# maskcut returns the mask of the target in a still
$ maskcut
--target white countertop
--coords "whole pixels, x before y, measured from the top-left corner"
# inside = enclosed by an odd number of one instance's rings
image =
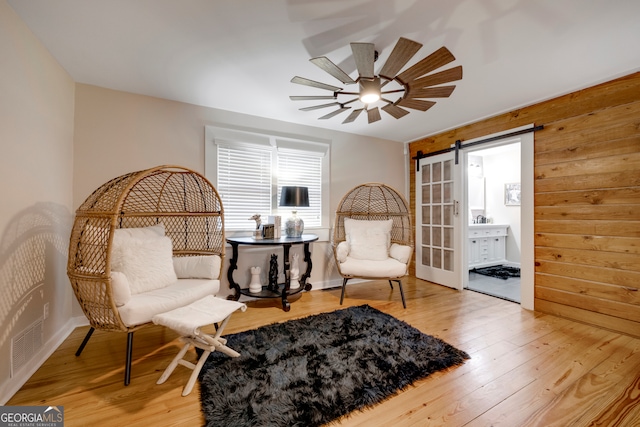
[[[479,228],[498,227],[508,227],[508,224],[503,224],[485,223],[482,223],[478,224],[469,224],[469,227],[472,228]]]

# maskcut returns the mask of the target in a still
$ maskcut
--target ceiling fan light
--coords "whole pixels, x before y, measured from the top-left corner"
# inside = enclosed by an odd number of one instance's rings
[[[365,104],[369,104],[377,101],[381,99],[380,79],[377,77],[371,80],[360,80],[360,90],[359,97],[360,101]]]
[[[380,99],[380,95],[374,93],[371,93],[367,94],[362,94],[360,98],[360,99],[363,103],[368,104],[378,101]]]
[[[341,106],[334,111],[319,118],[325,120],[353,108],[347,104],[362,102],[361,108],[355,108],[342,124],[353,122],[363,111],[367,111],[368,123],[380,121],[380,109],[398,120],[408,114],[408,109],[426,111],[435,105],[435,101],[426,100],[421,98],[444,98],[450,96],[455,86],[442,86],[442,84],[462,79],[462,65],[439,72],[431,73],[456,59],[452,53],[444,46],[400,72],[419,50],[423,44],[401,37],[386,60],[384,64],[376,76],[374,64],[379,54],[372,43],[351,42],[351,48],[358,73],[357,78],[353,79],[347,73],[326,57],[317,57],[310,60],[314,64],[346,85],[358,83],[358,91],[345,91],[340,87],[297,76],[290,82],[333,92],[332,96],[289,96],[294,101],[321,100],[325,99],[334,101],[329,103],[301,108],[303,112],[333,106]],[[341,96],[349,96],[346,100]],[[389,89],[388,83],[393,83]]]

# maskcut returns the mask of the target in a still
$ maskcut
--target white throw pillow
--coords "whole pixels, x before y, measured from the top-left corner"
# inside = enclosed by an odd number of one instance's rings
[[[173,283],[177,280],[173,265],[172,241],[166,236],[159,236],[143,238],[129,237],[123,234],[114,234],[111,263],[111,270],[124,273],[129,282],[132,295],[156,289],[163,288]]]
[[[402,245],[395,243],[393,243],[390,248],[390,256],[395,259],[402,263],[406,264],[409,262],[409,258],[412,252],[412,248],[410,246]]]
[[[120,307],[126,304],[131,298],[131,292],[129,282],[127,278],[124,273],[115,271],[111,271],[111,281],[112,295],[114,302],[117,307]]]
[[[138,228],[119,228],[114,231],[114,237],[119,236],[129,237],[142,239],[145,238],[151,238],[161,236],[165,236],[165,228],[163,223],[159,223],[153,226]]]
[[[178,279],[209,279],[214,280],[219,278],[221,260],[219,256],[215,255],[209,256],[193,256],[173,257],[173,263],[175,272]]]
[[[337,261],[341,263],[345,262],[349,254],[349,243],[346,241],[341,241],[336,248],[336,255]]]
[[[393,222],[391,219],[387,220],[355,220],[347,217],[344,221],[346,239],[349,244],[349,256],[356,259],[369,260],[385,260],[389,257],[390,235]]]

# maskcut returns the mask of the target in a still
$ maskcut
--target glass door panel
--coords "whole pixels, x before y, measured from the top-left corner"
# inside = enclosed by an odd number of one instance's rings
[[[456,237],[460,232],[461,222],[460,217],[457,213],[457,202],[460,191],[459,180],[454,180],[457,169],[454,164],[453,153],[448,153],[419,160],[420,172],[416,174],[416,221],[418,225],[416,229],[416,259],[420,261],[416,267],[416,273],[417,277],[459,289],[462,285],[459,270],[462,261],[457,261]]]

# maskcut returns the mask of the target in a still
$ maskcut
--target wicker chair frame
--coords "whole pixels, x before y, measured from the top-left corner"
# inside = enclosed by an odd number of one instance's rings
[[[391,242],[411,247],[413,253],[414,245],[412,221],[408,202],[396,189],[381,183],[365,183],[355,187],[345,194],[338,206],[336,212],[332,243],[334,258],[340,274],[343,278],[343,284],[340,305],[344,298],[346,285],[348,280],[355,277],[366,279],[387,279],[393,290],[393,280],[399,284],[403,305],[406,309],[406,304],[401,280],[407,273],[402,276],[384,278],[361,275],[357,276],[345,274],[340,270],[340,264],[337,259],[337,245],[347,239],[344,226],[344,219],[348,218],[360,220],[393,220],[391,232]]]
[[[213,185],[203,176],[192,170],[178,166],[165,165],[123,175],[108,181],[93,192],[77,209],[70,239],[67,273],[77,299],[91,326],[76,355],[79,356],[94,330],[127,332],[128,336],[125,370],[125,385],[129,384],[130,376],[133,332],[149,323],[127,327],[121,319],[112,295],[111,272],[111,253],[114,231],[119,228],[148,227],[163,222],[167,236],[172,240],[174,256],[215,255],[225,258],[224,214],[221,199]]]

